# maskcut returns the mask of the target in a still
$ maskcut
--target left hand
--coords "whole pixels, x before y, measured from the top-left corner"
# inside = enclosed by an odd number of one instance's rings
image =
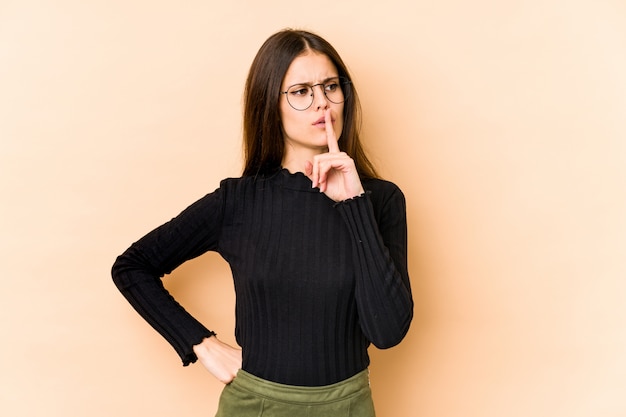
[[[221,341],[215,335],[206,338],[200,343],[192,347],[201,364],[213,375],[224,384],[229,384],[236,376],[238,371],[241,367],[242,363],[242,350],[231,346]]]
[[[311,179],[313,187],[317,187],[331,199],[337,202],[349,199],[363,194],[364,190],[357,172],[354,162],[351,157],[344,152],[340,151],[335,133],[333,127],[331,115],[331,109],[325,110],[325,124],[328,146],[328,152],[321,154],[315,156],[313,162],[307,162],[305,168],[306,175]]]

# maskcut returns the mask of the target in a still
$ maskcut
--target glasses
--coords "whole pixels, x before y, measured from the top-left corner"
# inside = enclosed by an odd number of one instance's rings
[[[349,96],[349,87],[351,81],[343,77],[336,77],[325,81],[325,82],[312,85],[308,84],[298,84],[291,86],[285,91],[279,92],[286,95],[289,105],[296,110],[303,111],[307,109],[313,104],[314,98],[314,87],[320,86],[326,97],[330,102],[337,104],[343,103]]]

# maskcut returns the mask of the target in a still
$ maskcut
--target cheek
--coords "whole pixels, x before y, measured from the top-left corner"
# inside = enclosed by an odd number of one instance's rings
[[[283,127],[283,129],[287,129],[288,126],[293,124],[293,119],[289,113],[281,112],[281,123]]]
[[[283,133],[283,134],[287,134],[287,131],[291,130],[290,129],[291,121],[289,109],[286,109],[284,103],[281,102],[280,108],[279,111],[280,116],[281,126]]]
[[[338,108],[337,116],[337,120],[339,123],[335,122],[335,133],[337,138],[341,138],[340,137],[343,131],[344,123],[344,118],[343,107],[339,109]]]

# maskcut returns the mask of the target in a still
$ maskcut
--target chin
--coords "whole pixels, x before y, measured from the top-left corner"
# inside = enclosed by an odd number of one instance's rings
[[[318,146],[327,147],[328,140],[325,131],[324,133],[316,135],[315,136],[311,138],[311,143],[312,143]]]

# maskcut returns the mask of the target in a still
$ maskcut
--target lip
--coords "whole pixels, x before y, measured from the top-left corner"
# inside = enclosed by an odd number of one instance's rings
[[[312,125],[316,125],[325,124],[325,117],[322,117],[313,123],[312,124]],[[331,123],[334,123],[335,121],[336,120],[331,118]]]

